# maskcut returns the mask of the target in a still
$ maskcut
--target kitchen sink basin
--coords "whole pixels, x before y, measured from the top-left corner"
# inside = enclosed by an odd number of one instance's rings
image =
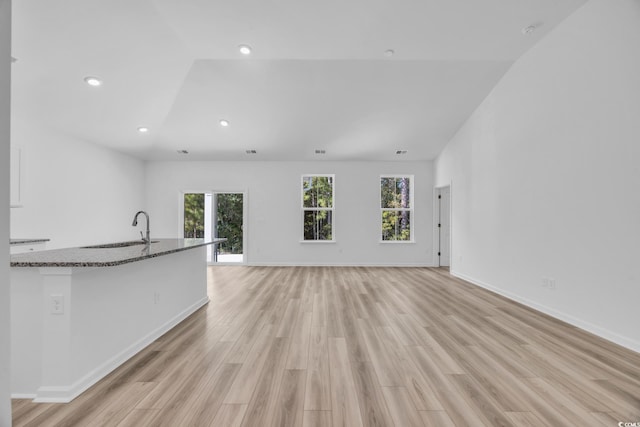
[[[132,246],[141,245],[145,245],[146,243],[142,241],[138,240],[134,241],[130,241],[113,243],[96,245],[81,247],[83,248],[90,249],[113,248],[118,248]],[[149,243],[155,243],[158,241],[152,241]]]

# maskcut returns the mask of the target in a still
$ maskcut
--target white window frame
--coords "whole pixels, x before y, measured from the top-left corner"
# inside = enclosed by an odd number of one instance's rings
[[[300,182],[300,192],[301,214],[301,226],[300,228],[302,233],[300,243],[336,243],[335,224],[335,199],[336,183],[335,174],[302,174]],[[304,206],[304,180],[309,177],[327,177],[332,179],[332,208],[312,208]],[[304,238],[304,217],[306,211],[331,211],[332,240],[309,240]]]
[[[401,244],[411,244],[415,243],[415,204],[414,175],[406,174],[384,174],[379,177],[378,185],[379,197],[379,202],[378,204],[380,209],[379,216],[380,223],[379,224],[380,228],[378,230],[380,243]],[[383,178],[391,178],[395,179],[402,178],[407,178],[410,180],[409,191],[410,191],[409,198],[409,208],[383,208],[382,203],[382,195],[381,184]],[[409,240],[382,240],[382,215],[384,211],[398,211],[396,212],[408,211],[410,215],[410,236]]]

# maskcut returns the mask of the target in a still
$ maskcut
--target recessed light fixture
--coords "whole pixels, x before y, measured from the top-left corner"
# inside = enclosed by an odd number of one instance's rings
[[[147,133],[149,132],[149,128],[145,127],[139,127],[137,128],[138,132],[143,133]]]
[[[395,154],[398,155],[402,155],[407,154],[407,150],[396,150]]]
[[[251,47],[248,45],[246,45],[242,44],[244,45],[239,45],[238,48],[241,54],[246,55],[250,55],[252,51]]]
[[[182,154],[186,154],[190,153],[186,150],[182,149],[183,150],[177,150],[177,153]]]
[[[533,33],[543,24],[533,24],[522,28],[522,30],[521,31],[523,35],[528,35]]]
[[[257,151],[254,149],[250,149],[252,150],[246,150],[246,154],[252,155],[253,154],[257,154]]]
[[[222,118],[219,122],[219,124],[223,127],[227,127],[229,126],[229,122],[227,120],[223,119]]]
[[[392,57],[395,53],[396,52],[392,49],[387,49],[384,53],[385,56],[388,57]]]
[[[319,154],[323,155],[326,154],[326,150],[322,149],[316,149],[315,152],[315,154]]]
[[[88,85],[96,87],[101,86],[103,82],[102,81],[102,80],[96,77],[92,76],[88,76],[84,78],[84,80]]]

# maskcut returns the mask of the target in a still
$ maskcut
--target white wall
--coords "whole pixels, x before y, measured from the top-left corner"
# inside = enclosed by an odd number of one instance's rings
[[[9,162],[10,132],[10,98],[11,6],[10,0],[0,0],[0,241],[6,242],[9,238]],[[4,245],[0,251],[0,406],[0,426],[5,427],[11,425],[11,405],[9,385],[10,381],[10,302],[9,269],[8,265],[9,251],[8,245]]]
[[[12,119],[12,144],[23,148],[24,187],[23,208],[11,208],[11,238],[50,238],[47,249],[135,239],[140,237],[138,231],[131,226],[134,214],[144,207],[144,162],[118,152],[75,139],[71,136],[58,133],[52,129],[46,129],[14,115]]]
[[[450,142],[436,161],[436,186],[452,182],[453,230],[452,272],[498,291],[640,352],[640,332],[638,316],[640,291],[640,2],[633,0],[591,0],[519,60]],[[556,279],[556,290],[541,287],[543,277]]]
[[[245,230],[248,234],[247,261],[251,264],[280,265],[432,265],[433,169],[432,162],[243,162],[152,162],[147,165],[147,204],[151,218],[151,237],[179,237],[180,191],[248,191],[248,223]],[[415,174],[415,218],[413,222],[416,244],[380,243],[379,178],[385,174]],[[302,234],[301,199],[301,178],[302,174],[336,174],[335,243],[301,243]]]
[[[10,0],[0,0],[0,242],[7,242],[9,238],[9,165],[10,129],[10,98],[11,6]],[[10,381],[10,309],[9,262],[9,246],[5,244],[0,248],[0,426],[6,427],[11,425],[11,405],[9,385]]]

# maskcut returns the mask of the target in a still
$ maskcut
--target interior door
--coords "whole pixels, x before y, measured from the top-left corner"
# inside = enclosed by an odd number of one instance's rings
[[[451,241],[450,202],[450,187],[444,187],[439,189],[438,200],[438,212],[439,216],[438,221],[439,245],[438,251],[439,255],[439,266],[450,266]]]

